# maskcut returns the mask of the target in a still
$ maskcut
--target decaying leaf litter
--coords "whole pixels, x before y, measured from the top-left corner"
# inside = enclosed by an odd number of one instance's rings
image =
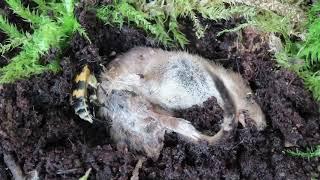
[[[304,147],[320,144],[318,106],[308,91],[303,88],[303,82],[293,73],[278,68],[267,50],[267,45],[263,38],[252,29],[247,29],[241,34],[242,40],[238,40],[239,35],[232,33],[217,37],[216,33],[227,27],[233,27],[235,22],[231,21],[220,23],[209,23],[206,37],[199,40],[194,36],[187,20],[183,20],[184,30],[191,42],[187,47],[188,51],[212,59],[216,59],[225,66],[241,73],[256,94],[257,99],[268,119],[268,128],[261,133],[252,128],[238,128],[235,137],[227,143],[220,146],[209,147],[205,145],[196,145],[188,143],[174,134],[167,134],[165,138],[165,146],[156,162],[149,160],[143,164],[139,174],[141,178],[192,178],[196,177],[209,178],[278,178],[285,177],[298,179],[310,177],[317,177],[319,173],[319,159],[310,160],[291,157],[284,153],[286,141]],[[59,74],[46,73],[28,80],[22,80],[13,84],[1,86],[1,117],[1,152],[12,151],[25,173],[38,168],[41,178],[54,179],[76,179],[82,176],[88,168],[92,168],[91,177],[97,179],[130,177],[137,161],[136,155],[123,147],[118,147],[110,140],[108,129],[98,123],[90,125],[80,120],[73,112],[68,101],[72,86],[71,83],[74,75],[82,64],[89,63],[98,72],[100,63],[105,64],[114,58],[114,51],[118,54],[124,52],[137,45],[155,46],[152,40],[139,30],[125,26],[120,30],[115,27],[105,26],[90,12],[79,8],[79,15],[80,23],[85,27],[90,38],[93,43],[89,44],[84,38],[77,36],[70,42],[71,47],[67,49],[60,64],[64,70]],[[217,124],[211,122],[221,120],[223,112],[219,108],[215,99],[211,99],[205,102],[205,108],[195,107],[176,113],[182,117],[192,122],[199,128],[206,127],[208,132],[212,129],[217,129]],[[9,179],[11,175],[0,167],[2,179]]]

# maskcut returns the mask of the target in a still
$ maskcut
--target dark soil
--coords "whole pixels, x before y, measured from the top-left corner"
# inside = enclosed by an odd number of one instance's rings
[[[320,120],[319,105],[313,100],[311,95],[303,86],[303,82],[294,73],[277,68],[268,51],[264,38],[258,35],[253,29],[247,29],[241,35],[243,40],[239,43],[236,34],[228,34],[216,38],[217,31],[234,26],[235,22],[202,22],[208,24],[206,36],[200,40],[195,37],[188,21],[184,20],[182,27],[191,43],[186,47],[188,51],[217,61],[227,67],[240,72],[249,83],[256,96],[256,100],[261,106],[266,115],[268,126],[265,131],[259,132],[253,126],[243,127],[239,126],[235,133],[233,138],[217,146],[208,146],[204,144],[191,144],[175,134],[167,134],[165,138],[165,145],[158,160],[154,161],[150,159],[146,161],[140,171],[140,179],[300,179],[309,179],[313,177],[320,177],[320,165],[319,158],[307,159],[291,157],[284,152],[295,147],[305,149],[320,144]],[[129,179],[138,159],[137,154],[129,151],[126,147],[118,146],[109,139],[108,126],[99,121],[92,125],[79,119],[74,113],[69,101],[73,77],[81,65],[89,63],[98,74],[100,70],[100,64],[106,64],[115,57],[113,51],[117,54],[124,52],[137,45],[156,47],[157,43],[140,30],[125,26],[120,30],[114,27],[104,25],[96,19],[94,13],[86,11],[80,6],[77,12],[80,22],[86,29],[93,44],[89,44],[84,38],[77,35],[70,41],[70,48],[64,52],[61,64],[63,71],[57,74],[47,73],[11,84],[0,86],[0,179],[10,179],[11,175],[3,163],[2,154],[11,151],[25,172],[37,169],[40,173],[42,179],[78,179],[87,169],[92,168],[91,179]],[[199,130],[217,132],[222,116],[222,111],[213,98],[205,102],[203,107],[194,107],[179,112],[180,116],[190,120]],[[4,64],[5,59],[0,59],[0,65]],[[3,40],[3,34],[0,34],[0,39]],[[5,5],[0,3],[1,9]]]

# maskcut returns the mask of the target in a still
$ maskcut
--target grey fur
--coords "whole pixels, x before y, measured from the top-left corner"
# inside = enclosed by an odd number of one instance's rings
[[[252,94],[251,90],[246,84],[239,74],[235,73],[198,56],[189,54],[185,52],[173,51],[171,52],[158,49],[138,47],[133,49],[112,61],[108,66],[106,70],[101,76],[102,83],[98,88],[98,98],[100,102],[105,104],[101,111],[103,115],[111,118],[112,122],[112,130],[113,136],[116,141],[125,141],[134,149],[145,152],[150,157],[158,157],[163,145],[163,138],[165,131],[173,131],[182,135],[195,142],[202,140],[206,140],[211,144],[215,144],[226,135],[230,135],[232,130],[237,126],[242,111],[246,109],[259,130],[263,130],[266,125],[264,114],[257,103],[247,98],[248,94]],[[182,109],[190,107],[193,105],[202,105],[203,102],[212,96],[216,97],[219,104],[224,110],[224,121],[220,130],[214,137],[207,136],[198,131],[187,121],[183,119],[172,117],[171,111],[177,109]]]

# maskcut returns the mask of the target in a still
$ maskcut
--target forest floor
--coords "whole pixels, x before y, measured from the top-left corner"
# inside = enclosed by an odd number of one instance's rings
[[[211,146],[189,143],[175,134],[166,134],[164,147],[158,160],[147,159],[140,170],[141,179],[297,179],[309,179],[313,177],[320,177],[320,158],[307,159],[292,157],[285,153],[289,146],[305,148],[320,144],[320,119],[319,106],[308,91],[304,88],[302,80],[293,73],[278,67],[268,51],[268,45],[264,38],[253,29],[247,28],[240,34],[230,33],[217,37],[217,33],[226,28],[234,27],[235,21],[221,22],[201,21],[209,26],[203,39],[196,39],[192,30],[191,22],[182,19],[183,31],[190,41],[186,50],[222,64],[226,67],[238,72],[248,81],[257,101],[266,115],[268,128],[260,132],[253,127],[238,127],[233,138],[224,144],[217,146]],[[96,19],[95,14],[80,6],[77,10],[79,20],[86,30],[92,42],[91,44],[81,36],[77,35],[73,37],[61,58],[61,66],[63,70],[58,74],[47,73],[13,83],[0,86],[0,179],[7,180],[12,176],[6,167],[1,154],[11,152],[25,173],[35,169],[39,170],[41,179],[78,179],[87,169],[92,168],[90,179],[129,179],[138,159],[137,154],[118,147],[110,138],[108,126],[100,122],[89,124],[75,115],[69,101],[72,88],[72,81],[76,73],[82,65],[88,63],[94,70],[97,75],[100,70],[100,64],[105,65],[117,55],[125,52],[134,46],[143,46],[160,47],[143,32],[132,27],[124,26],[121,30],[115,27],[108,26]],[[214,99],[208,99],[201,108],[196,106],[179,112],[180,116],[190,121],[201,130],[218,129],[217,123],[222,119],[222,112]],[[23,27],[27,24],[13,16],[9,18]],[[2,66],[6,60],[1,56],[0,61]],[[44,61],[48,61],[52,55],[48,54]],[[0,34],[0,41],[4,40],[4,34]],[[1,8],[8,8],[0,3]]]

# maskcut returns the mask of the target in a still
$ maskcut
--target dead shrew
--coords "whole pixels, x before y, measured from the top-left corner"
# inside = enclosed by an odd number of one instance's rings
[[[148,48],[144,47],[137,47],[113,60],[107,67],[105,71],[101,76],[102,86],[106,91],[117,90],[126,90],[134,92],[139,95],[144,97],[152,103],[160,106],[168,111],[188,108],[194,105],[200,105],[209,98],[213,96],[217,99],[218,103],[224,110],[224,121],[221,130],[228,131],[234,127],[240,121],[245,127],[245,122],[241,119],[243,111],[246,111],[258,129],[263,130],[266,126],[265,116],[258,104],[254,101],[252,92],[240,75],[199,56],[190,54],[186,52],[174,51],[165,51],[161,49]]]
[[[164,136],[165,132],[175,132],[196,143],[200,141],[206,141],[212,145],[217,143],[224,139],[231,137],[233,131],[237,126],[239,121],[245,126],[243,111],[246,111],[258,129],[263,130],[266,126],[265,117],[260,107],[252,98],[253,93],[239,74],[228,70],[201,57],[184,52],[174,51],[170,52],[159,49],[141,47],[137,47],[122,55],[113,60],[107,67],[100,77],[100,83],[97,87],[97,101],[101,105],[99,113],[101,117],[111,119],[111,135],[117,143],[125,143],[133,150],[141,152],[148,157],[153,159],[157,159],[163,147]],[[189,108],[194,105],[201,106],[203,102],[211,97],[216,97],[218,104],[224,109],[224,119],[220,130],[213,136],[208,136],[200,132],[188,121],[184,119],[174,117],[172,112],[175,110]],[[143,160],[141,158],[136,168],[138,169]],[[133,177],[139,177],[136,170]]]
[[[98,87],[98,97],[99,103],[104,105],[99,112],[105,117],[111,118],[112,122],[112,137],[118,142],[126,142],[132,149],[144,152],[148,157],[157,158],[163,146],[164,133],[167,131],[175,132],[186,137],[190,140],[196,142],[204,140],[210,144],[214,144],[225,137],[229,137],[233,130],[237,125],[239,121],[245,126],[242,113],[245,109],[259,130],[265,129],[266,124],[264,115],[258,104],[251,98],[253,93],[239,74],[235,73],[198,56],[189,54],[185,52],[172,52],[150,48],[138,47],[133,49],[112,61],[101,76],[101,83]],[[218,133],[213,136],[206,136],[194,128],[189,121],[179,118],[175,118],[171,112],[174,110],[188,108],[194,105],[202,105],[202,103],[212,96],[216,98],[219,104],[224,110],[224,120]]]

